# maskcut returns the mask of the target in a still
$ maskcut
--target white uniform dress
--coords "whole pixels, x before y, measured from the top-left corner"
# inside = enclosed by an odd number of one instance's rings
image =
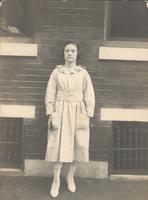
[[[60,65],[55,68],[51,74],[48,84],[46,92],[45,102],[46,106],[46,114],[51,116],[51,120],[48,124],[48,139],[47,144],[46,155],[45,160],[55,162],[69,162],[76,161],[89,162],[89,117],[93,117],[94,114],[95,98],[92,82],[90,77],[86,69],[82,66],[77,66],[74,68],[67,68],[61,65]]]

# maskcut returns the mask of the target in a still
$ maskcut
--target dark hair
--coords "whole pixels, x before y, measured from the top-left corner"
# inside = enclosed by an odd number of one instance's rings
[[[81,58],[80,57],[80,49],[79,44],[73,41],[69,41],[64,44],[63,53],[65,48],[65,47],[70,44],[74,45],[75,47],[76,45],[77,51],[77,59]]]

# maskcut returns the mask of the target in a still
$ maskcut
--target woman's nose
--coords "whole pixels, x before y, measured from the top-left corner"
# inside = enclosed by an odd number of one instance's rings
[[[73,53],[70,51],[67,53],[70,55]]]

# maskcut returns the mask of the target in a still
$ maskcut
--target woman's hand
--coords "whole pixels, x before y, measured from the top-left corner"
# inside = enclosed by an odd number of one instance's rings
[[[48,126],[50,129],[51,125],[51,115],[49,115],[48,118]]]
[[[94,127],[93,121],[93,117],[89,117],[90,119],[90,126],[91,128]]]

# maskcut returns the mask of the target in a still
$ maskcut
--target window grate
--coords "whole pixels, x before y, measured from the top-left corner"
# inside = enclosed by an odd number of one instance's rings
[[[22,162],[22,127],[23,123],[22,119],[18,118],[0,118],[0,167],[5,168],[21,168]]]
[[[148,123],[144,122],[113,122],[113,134],[112,141],[111,162],[111,173],[140,173],[147,173],[148,171]]]

